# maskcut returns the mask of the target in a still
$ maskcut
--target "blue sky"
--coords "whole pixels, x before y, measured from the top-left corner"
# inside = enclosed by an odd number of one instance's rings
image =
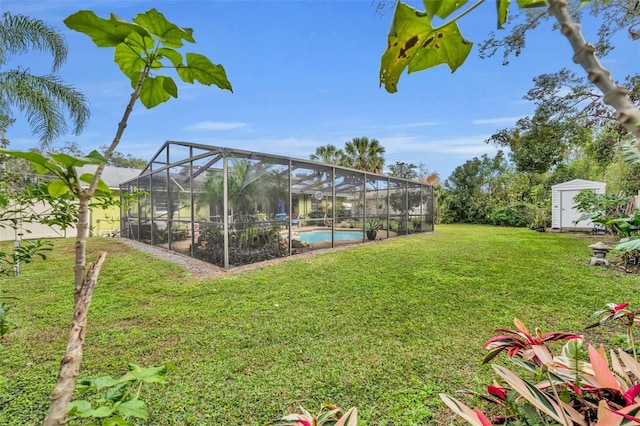
[[[518,118],[531,114],[535,105],[521,100],[538,74],[555,72],[564,67],[582,72],[572,63],[569,42],[547,24],[530,36],[526,50],[507,67],[501,65],[502,55],[486,60],[479,60],[477,47],[495,27],[495,1],[488,1],[459,22],[464,37],[476,43],[466,63],[452,75],[446,66],[402,76],[397,94],[389,94],[377,84],[380,61],[393,13],[375,14],[375,1],[231,1],[150,1],[2,0],[0,10],[38,18],[64,32],[69,48],[69,57],[59,76],[87,95],[93,117],[81,136],[67,135],[56,142],[57,147],[75,141],[86,151],[111,143],[132,89],[113,61],[113,49],[97,48],[87,36],[68,30],[62,22],[68,15],[85,8],[106,19],[110,12],[128,20],[154,6],[176,25],[193,28],[196,43],[183,50],[201,53],[224,66],[235,93],[199,85],[178,83],[179,97],[148,111],[138,102],[131,116],[118,150],[148,160],[166,140],[188,141],[308,159],[318,146],[332,144],[341,147],[353,137],[377,138],[386,149],[386,165],[400,161],[424,164],[445,179],[455,167],[482,153],[495,154],[495,148],[483,142],[497,130],[512,126]],[[616,50],[601,62],[619,79],[638,70],[640,63],[640,44],[619,36]],[[9,129],[10,149],[27,149],[38,145],[21,113],[16,112],[17,123]],[[33,74],[48,74],[49,56],[36,54],[15,57],[10,66],[30,67]],[[596,24],[587,19],[582,25],[587,40],[595,40]],[[411,1],[417,8],[423,2]]]

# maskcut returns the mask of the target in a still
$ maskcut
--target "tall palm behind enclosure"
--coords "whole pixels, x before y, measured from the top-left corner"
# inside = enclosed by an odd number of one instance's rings
[[[250,215],[258,213],[259,209],[266,209],[273,208],[273,204],[277,204],[278,200],[284,200],[287,196],[287,190],[285,182],[277,171],[273,169],[271,164],[263,162],[251,162],[247,159],[231,158],[228,177],[228,186],[229,208],[235,213]],[[209,176],[205,182],[202,189],[196,196],[196,204],[199,208],[209,205],[212,215],[225,215],[222,208],[223,202],[223,174],[222,169],[214,169],[209,172]]]
[[[42,149],[48,149],[55,139],[68,131],[66,116],[73,122],[73,132],[77,135],[84,129],[90,116],[90,112],[84,95],[71,86],[67,85],[55,74],[66,59],[67,49],[65,41],[61,33],[40,20],[21,15],[15,15],[5,12],[0,19],[0,116],[12,118],[11,107],[14,107],[24,113],[34,133],[40,140]],[[10,59],[15,55],[28,53],[30,49],[50,53],[53,58],[50,74],[40,76],[31,74],[28,68],[5,69]]]
[[[342,150],[331,144],[328,145],[317,147],[315,153],[310,155],[310,160],[321,162],[326,164],[341,165],[344,161],[344,153]]]
[[[374,173],[382,173],[385,161],[384,158],[385,149],[378,140],[374,139],[369,140],[367,137],[355,138],[345,144],[344,152],[345,163],[342,165],[356,169]]]

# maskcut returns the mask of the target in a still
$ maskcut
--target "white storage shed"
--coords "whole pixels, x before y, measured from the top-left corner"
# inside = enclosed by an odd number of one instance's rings
[[[590,220],[573,223],[583,215],[575,209],[574,197],[582,190],[587,189],[593,190],[599,194],[604,194],[606,190],[606,183],[580,179],[576,179],[551,186],[552,192],[552,229],[566,230],[593,229],[593,224]]]

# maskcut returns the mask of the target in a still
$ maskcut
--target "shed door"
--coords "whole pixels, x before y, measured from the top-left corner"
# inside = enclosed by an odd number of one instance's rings
[[[560,192],[561,196],[561,201],[560,205],[561,209],[561,228],[586,228],[594,226],[591,221],[583,221],[576,224],[573,223],[583,215],[574,209],[574,201],[573,199],[581,190],[566,190]]]

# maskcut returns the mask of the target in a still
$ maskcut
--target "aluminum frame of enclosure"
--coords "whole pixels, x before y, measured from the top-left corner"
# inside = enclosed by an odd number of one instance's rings
[[[121,214],[121,236],[201,259],[225,268],[296,254],[307,251],[416,233],[433,232],[433,187],[421,183],[312,161],[250,151],[168,140],[157,152],[138,177],[121,185],[121,193],[137,194],[136,202],[123,202]]]

